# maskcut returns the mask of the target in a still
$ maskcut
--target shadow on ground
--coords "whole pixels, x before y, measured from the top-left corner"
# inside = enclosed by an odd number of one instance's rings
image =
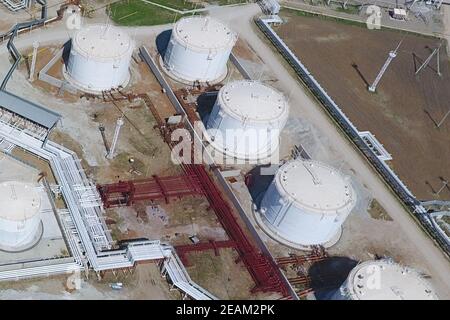
[[[161,32],[156,38],[156,45],[158,53],[162,56],[164,56],[166,50],[171,36],[172,30],[168,30]]]
[[[311,287],[314,291],[317,300],[326,300],[331,298],[332,296],[346,280],[350,272],[358,263],[358,261],[345,257],[340,257],[331,257],[325,260],[314,263],[310,268],[308,274],[311,279]]]

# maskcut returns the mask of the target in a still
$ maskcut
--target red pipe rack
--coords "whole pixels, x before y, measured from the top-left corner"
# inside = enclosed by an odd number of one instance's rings
[[[154,175],[152,178],[132,181],[120,181],[116,183],[103,185],[97,185],[97,189],[101,197],[103,203],[106,208],[118,206],[129,206],[136,201],[147,200],[159,200],[164,199],[168,203],[171,198],[180,198],[184,196],[195,195],[202,195],[203,191],[195,174],[190,176],[185,175],[162,177]]]
[[[189,266],[189,262],[187,258],[186,254],[190,252],[196,252],[210,250],[214,250],[216,256],[220,256],[219,249],[224,248],[235,248],[236,246],[235,242],[231,240],[218,241],[210,240],[209,242],[195,243],[197,244],[182,245],[174,246],[177,253],[184,265]]]
[[[220,191],[208,173],[203,165],[188,164],[183,166],[188,175],[196,175],[211,206],[229,237],[234,241],[241,260],[246,267],[256,285],[251,292],[277,292],[284,296],[289,296],[289,291],[281,277],[281,273],[274,261],[269,257],[264,254],[251,243],[238,222],[231,208],[223,197]]]

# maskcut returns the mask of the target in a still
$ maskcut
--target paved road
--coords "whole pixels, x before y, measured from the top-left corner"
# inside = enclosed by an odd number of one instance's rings
[[[257,51],[259,56],[279,81],[279,83],[285,92],[291,92],[290,103],[291,111],[301,115],[317,127],[329,140],[332,145],[337,146],[341,153],[342,158],[354,169],[359,180],[367,186],[373,196],[377,198],[393,219],[397,221],[408,238],[416,245],[418,253],[424,261],[432,276],[436,280],[438,294],[443,298],[450,298],[450,263],[427,235],[423,233],[419,227],[374,171],[368,163],[342,135],[338,134],[335,126],[321,108],[305,91],[295,78],[288,72],[277,54],[260,39],[255,31],[257,29],[252,20],[253,16],[260,13],[257,5],[249,5],[238,10],[224,10],[211,11],[211,14],[229,23],[235,30],[239,31],[240,37],[249,43],[252,48]]]

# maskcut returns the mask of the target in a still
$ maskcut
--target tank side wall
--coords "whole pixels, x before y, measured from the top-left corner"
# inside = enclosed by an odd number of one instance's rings
[[[122,58],[99,61],[93,59],[89,59],[73,50],[72,50],[70,54],[67,70],[72,79],[77,82],[80,86],[95,90],[108,90],[123,85],[127,80],[129,76],[129,68],[132,51],[121,57]]]
[[[40,221],[41,221],[39,215],[37,215],[29,219],[21,221],[13,221],[4,219],[0,219],[0,245],[4,245],[10,247],[18,246],[19,245],[24,244],[33,239],[39,227]]]
[[[328,242],[338,233],[344,219],[336,219],[338,216],[329,214],[323,215],[315,213],[308,213],[303,209],[296,206],[282,195],[279,191],[274,180],[268,189],[263,199],[261,207],[265,209],[264,216],[267,223],[269,223],[271,228],[284,238],[292,242],[307,246],[321,244]]]
[[[203,82],[214,81],[226,74],[227,62],[232,48],[217,50],[195,50],[187,47],[172,37],[167,48],[164,59],[167,70],[168,69],[176,76],[187,81],[199,81]]]

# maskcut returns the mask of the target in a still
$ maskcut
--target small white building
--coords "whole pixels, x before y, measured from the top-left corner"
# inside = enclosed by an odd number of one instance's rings
[[[426,279],[417,271],[411,268],[403,266],[389,260],[377,260],[375,261],[367,261],[359,264],[351,271],[347,279],[341,287],[335,294],[333,299],[338,300],[437,300],[438,298],[434,290]]]
[[[392,18],[398,20],[403,20],[403,21],[407,19],[407,11],[404,9],[398,8],[394,8],[392,12]]]
[[[71,84],[85,92],[96,93],[127,85],[130,79],[130,73],[129,69],[132,55],[134,48],[134,43],[127,33],[120,29],[111,25],[97,24],[92,24],[77,31],[72,38],[70,55],[64,71],[64,75]]]
[[[171,37],[164,55],[163,62],[163,67],[165,71],[175,79],[181,82],[188,83],[198,82],[203,83],[207,82],[210,83],[218,82],[225,78],[227,71],[227,64],[231,51],[237,40],[237,34],[231,30],[228,26],[217,20],[208,16],[193,16],[181,19],[173,26]]]
[[[221,153],[233,158],[248,160],[263,160],[269,157],[278,150],[279,140],[279,135],[286,123],[289,113],[288,103],[282,93],[258,81],[240,80],[228,83],[220,89],[218,96],[207,123],[207,133],[210,144]]]
[[[0,182],[0,250],[9,251],[20,251],[25,250],[38,242],[43,232],[40,216],[41,198],[37,190],[35,185],[14,181]]]
[[[262,200],[259,213],[256,214],[257,220],[264,231],[273,238],[286,245],[294,248],[307,249],[315,245],[320,245],[328,247],[336,243],[341,236],[343,223],[354,207],[356,202],[356,195],[349,179],[336,169],[318,161],[295,159],[287,162],[278,169],[273,181],[266,192]]]

